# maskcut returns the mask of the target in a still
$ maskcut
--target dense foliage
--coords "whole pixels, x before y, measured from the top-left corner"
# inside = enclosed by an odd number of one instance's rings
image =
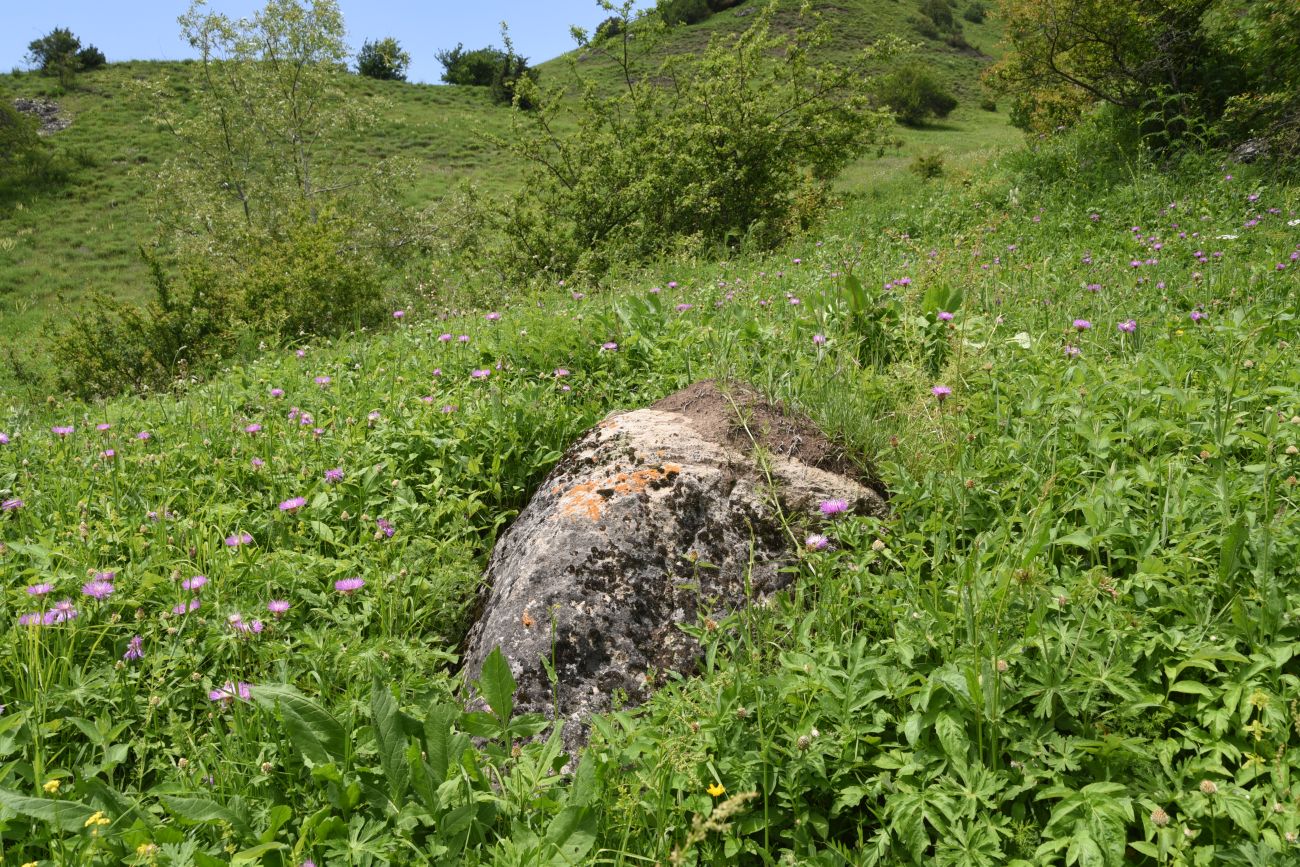
[[[700,56],[674,56],[652,70],[640,66],[647,53],[634,39],[648,40],[650,31],[630,17],[631,3],[624,3],[622,36],[593,46],[617,62],[622,86],[611,96],[587,80],[574,134],[557,133],[557,120],[565,108],[562,88],[542,97],[538,113],[518,116],[513,138],[498,142],[530,162],[533,168],[528,184],[508,205],[499,220],[506,242],[494,257],[509,280],[543,273],[565,278],[578,273],[600,276],[617,260],[637,262],[671,250],[698,250],[721,244],[769,247],[806,222],[825,204],[829,180],[846,164],[882,140],[886,113],[871,109],[865,54],[855,65],[815,64],[816,48],[826,37],[824,30],[805,26],[780,35],[771,29],[772,6],[755,17],[754,24],[737,35],[716,37]]]
[[[739,5],[744,0],[657,0],[655,10],[663,22],[669,25],[695,24],[708,18],[717,12]]]
[[[951,94],[940,80],[919,63],[911,62],[880,78],[877,88],[878,99],[893,111],[899,122],[913,126],[921,125],[931,117],[941,119],[948,117],[957,106],[957,99]]]
[[[367,40],[357,54],[357,70],[360,75],[381,80],[394,80],[405,81],[406,71],[410,63],[410,54],[401,49],[399,42],[390,36],[381,40],[373,41]]]
[[[519,90],[517,83],[524,78],[534,85],[539,81],[540,71],[529,65],[527,59],[515,53],[507,37],[505,50],[489,46],[484,48],[466,51],[460,43],[454,49],[438,51],[437,58],[444,68],[442,80],[449,84],[490,87],[495,102],[510,104],[516,101]],[[524,89],[521,107],[533,108],[532,89]]]
[[[404,314],[391,334],[282,351],[178,397],[33,407],[5,420],[0,448],[1,615],[14,625],[0,633],[0,843],[14,863],[513,864],[1282,864],[1296,854],[1300,606],[1300,371],[1294,364],[1300,198],[1257,175],[1208,171],[1163,179],[1130,165],[1137,180],[1105,192],[998,170],[909,201],[857,204],[775,255],[678,267],[598,296],[564,295],[488,314],[418,321]],[[547,721],[512,713],[509,666],[495,659],[482,676],[488,711],[464,713],[454,659],[489,546],[573,437],[612,408],[643,404],[703,375],[740,376],[875,456],[894,497],[888,522],[790,514],[791,534],[822,534],[793,555],[794,589],[758,606],[691,627],[705,646],[699,678],[667,680],[647,707],[598,720],[590,748],[568,769]]]
[[[1280,158],[1300,150],[1300,36],[1300,7],[1288,0],[1165,0],[1139,4],[1113,3],[1102,0],[1005,0],[1002,9],[1012,50],[992,69],[991,83],[1016,97],[1013,119],[1028,130],[1043,131],[1076,121],[1093,103],[1102,102],[1139,117],[1152,141],[1163,147],[1176,143],[1215,141],[1237,144],[1249,136],[1260,136]]]

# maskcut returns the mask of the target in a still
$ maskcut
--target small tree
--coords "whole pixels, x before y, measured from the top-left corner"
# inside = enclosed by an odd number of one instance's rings
[[[437,51],[435,56],[444,69],[441,79],[448,84],[468,86],[491,86],[498,70],[506,59],[506,53],[492,46],[469,51],[465,50],[463,44],[458,44],[454,49]]]
[[[81,41],[67,28],[57,28],[28,44],[28,62],[44,75],[58,75],[61,85],[68,86],[77,71],[100,68],[107,60],[102,52],[93,45],[82,47]]]
[[[391,37],[376,41],[366,41],[357,55],[357,70],[360,75],[381,80],[406,80],[406,71],[410,63],[410,55],[402,50],[397,40]]]

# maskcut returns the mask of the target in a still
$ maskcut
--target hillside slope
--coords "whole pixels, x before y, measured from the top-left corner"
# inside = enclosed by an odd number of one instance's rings
[[[60,319],[76,315],[98,293],[142,301],[150,295],[149,274],[138,248],[159,241],[148,211],[155,172],[171,153],[172,139],[156,120],[157,106],[143,97],[141,84],[168,79],[181,100],[194,85],[195,63],[135,61],[80,75],[73,90],[60,93],[53,79],[30,74],[0,75],[0,98],[45,97],[54,99],[71,125],[51,139],[71,173],[63,184],[0,193],[0,395],[45,389],[50,336]],[[429,206],[463,180],[472,180],[488,192],[507,190],[523,181],[523,165],[483,137],[510,133],[510,109],[493,103],[485,89],[386,82],[351,76],[344,81],[348,96],[372,108],[379,122],[347,145],[361,161],[400,155],[415,171],[406,188],[410,205]],[[982,154],[991,146],[1013,143],[1018,137],[1001,115],[977,109],[977,74],[996,50],[997,22],[961,22],[972,49],[954,49],[941,41],[921,39],[912,23],[919,13],[916,0],[882,3],[865,0],[816,0],[812,5],[830,25],[834,37],[826,54],[834,60],[885,35],[896,34],[917,43],[921,57],[948,80],[963,102],[947,123],[922,130],[899,129],[904,147],[885,160],[865,159],[847,171],[841,186],[852,190],[903,176],[908,161],[919,153],[941,150],[951,155]],[[672,28],[653,49],[660,55],[700,51],[711,36],[745,27],[760,3],[752,0],[698,24]],[[613,74],[610,62],[589,51],[541,63],[544,85],[571,81],[571,58],[583,73]],[[798,4],[786,1],[777,16],[777,27],[788,26]]]

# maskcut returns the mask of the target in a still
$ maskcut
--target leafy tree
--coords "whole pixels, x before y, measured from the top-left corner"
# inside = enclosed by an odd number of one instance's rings
[[[366,41],[357,55],[357,72],[363,76],[383,80],[406,80],[406,71],[410,63],[410,55],[402,50],[397,40],[391,37],[376,41]]]
[[[506,52],[491,46],[470,51],[465,50],[463,44],[458,44],[454,49],[437,51],[436,58],[445,69],[440,79],[447,84],[477,86],[491,86],[498,69],[504,64],[507,58]]]
[[[949,93],[940,81],[923,66],[914,62],[906,64],[881,80],[878,91],[880,100],[893,111],[901,123],[911,126],[921,125],[930,117],[946,118],[958,104],[956,98]]]
[[[847,163],[883,140],[889,115],[870,109],[868,64],[886,49],[882,46],[846,65],[813,63],[829,35],[823,27],[799,26],[778,36],[771,27],[775,6],[767,7],[742,34],[716,36],[704,53],[670,58],[655,69],[642,67],[657,21],[633,19],[630,0],[617,8],[625,26],[621,37],[594,46],[578,31],[579,43],[613,59],[625,86],[615,95],[605,95],[596,81],[586,81],[574,135],[557,135],[554,127],[566,103],[559,87],[540,97],[541,109],[532,115],[517,115],[513,137],[498,142],[532,163],[530,182],[498,214],[508,242],[498,258],[503,271],[513,277],[533,276],[540,268],[565,275],[576,272],[603,273],[616,261],[638,261],[660,253],[722,243],[769,246],[812,216],[825,201],[830,179]]]
[[[93,45],[82,47],[81,41],[67,28],[56,28],[49,33],[28,44],[28,62],[43,74],[57,75],[64,86],[70,85],[75,72],[99,68],[107,62],[102,52]]]
[[[27,175],[32,169],[46,160],[45,146],[38,133],[39,123],[35,118],[16,110],[6,97],[0,100],[0,190]]]

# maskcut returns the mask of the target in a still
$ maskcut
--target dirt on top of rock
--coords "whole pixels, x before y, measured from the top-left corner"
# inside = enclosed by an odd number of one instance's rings
[[[773,454],[794,458],[810,466],[857,480],[887,499],[888,491],[865,459],[857,460],[843,447],[834,443],[807,418],[788,413],[782,405],[771,403],[758,393],[744,384],[728,383],[720,388],[716,380],[706,378],[653,404],[649,408],[684,415],[704,439],[733,448],[747,454],[755,444]]]

